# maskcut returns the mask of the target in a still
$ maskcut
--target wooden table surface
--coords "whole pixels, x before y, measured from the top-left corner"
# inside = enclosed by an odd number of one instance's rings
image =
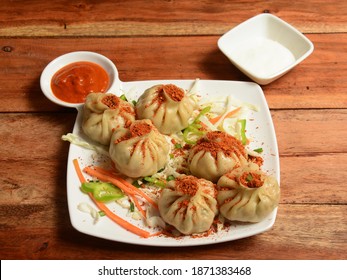
[[[328,1],[315,0],[301,1],[174,1],[135,1],[3,1],[0,6],[0,164],[0,259],[346,259],[347,255],[347,132],[347,2],[342,0]],[[217,41],[222,34],[243,21],[264,12],[278,16],[304,33],[314,44],[315,50],[310,56],[282,78],[262,88],[270,108],[276,131],[280,154],[281,176],[281,197],[276,223],[271,230],[255,236],[221,244],[183,248],[163,248],[129,245],[96,238],[78,232],[70,225],[66,189],[66,167],[69,144],[60,140],[61,135],[71,132],[76,116],[76,110],[59,107],[45,98],[40,89],[39,80],[42,70],[55,57],[71,51],[86,50],[98,52],[108,57],[116,64],[122,81],[165,79],[199,79],[249,81],[249,79],[233,66],[217,47]]]

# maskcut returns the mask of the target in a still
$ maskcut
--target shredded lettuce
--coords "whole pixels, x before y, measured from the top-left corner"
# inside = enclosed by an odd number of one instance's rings
[[[99,146],[91,144],[83,140],[83,139],[76,135],[71,133],[69,133],[67,134],[62,136],[61,139],[65,141],[67,141],[73,144],[87,149],[92,150],[100,154],[109,156],[109,153],[106,148],[106,147]]]

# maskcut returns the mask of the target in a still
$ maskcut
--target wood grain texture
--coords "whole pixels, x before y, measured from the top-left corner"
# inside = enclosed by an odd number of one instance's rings
[[[345,179],[347,174],[347,42],[347,2],[338,0],[283,1],[231,1],[149,0],[109,1],[78,0],[42,1],[38,0],[18,1],[3,0],[0,6],[0,152],[0,259],[7,259],[185,259],[347,259],[347,196]],[[73,228],[69,220],[66,186],[66,168],[69,144],[60,139],[62,135],[72,131],[76,116],[76,110],[59,107],[45,98],[40,89],[40,76],[43,69],[51,60],[64,53],[82,50],[95,51],[107,56],[116,64],[122,82],[161,79],[194,79],[251,81],[234,67],[218,49],[217,42],[222,34],[247,19],[263,12],[275,14],[307,35],[316,48],[310,56],[282,78],[262,88],[270,108],[275,127],[279,147],[281,171],[281,196],[276,223],[271,230],[255,236],[221,244],[183,248],[168,248],[137,246],[104,240],[80,233]]]
[[[251,81],[234,67],[224,55],[217,48],[218,37],[211,36],[203,37],[175,37],[123,38],[65,39],[0,39],[0,58],[2,62],[0,66],[0,88],[3,97],[0,104],[0,112],[20,112],[57,111],[63,109],[49,102],[41,92],[39,81],[41,73],[46,65],[57,56],[68,52],[82,50],[96,51],[110,58],[117,66],[120,78],[123,82],[141,80],[168,79],[189,79],[230,80]],[[323,36],[313,34],[308,36],[315,45],[314,53],[285,76],[267,86],[262,87],[271,109],[330,108],[347,108],[347,81],[346,77],[347,67],[347,34],[331,34]]]
[[[347,192],[345,192],[345,175],[347,168],[346,156],[347,158],[346,130],[337,130],[336,127],[340,127],[347,122],[347,110],[308,110],[299,110],[294,113],[289,109],[272,112],[275,124],[279,146],[281,171],[282,203],[290,204],[347,204]],[[59,192],[65,193],[66,164],[69,143],[62,141],[60,136],[72,131],[76,113],[42,114],[0,114],[0,139],[12,139],[0,149],[0,161],[3,168],[0,169],[0,183],[3,187],[0,191],[0,204],[33,204],[42,202],[45,196],[50,199],[54,199]],[[333,140],[329,145],[326,138],[321,138],[321,130]],[[58,195],[59,199],[66,205],[65,199]]]
[[[280,156],[315,156],[331,154],[335,153],[342,154],[347,152],[347,144],[345,140],[347,136],[347,132],[344,126],[347,122],[347,109],[342,109],[334,110],[331,109],[327,110],[284,110],[272,111],[272,115],[278,140]],[[61,157],[61,150],[66,147],[65,143],[59,139],[62,135],[72,131],[75,120],[76,112],[69,113],[43,114],[45,113],[29,114],[14,113],[10,114],[0,114],[0,137],[14,142],[9,142],[2,146],[0,150],[0,156],[1,160],[22,160],[53,159]],[[322,130],[327,137],[322,137]]]
[[[5,209],[29,209],[37,207],[45,211],[49,210],[50,213],[59,211],[67,207],[66,194],[66,177],[67,153],[64,149],[62,152],[62,159],[58,160],[44,160],[0,161],[3,167],[0,171],[0,182],[2,187],[0,191],[0,207],[8,207]],[[296,158],[286,157],[281,157],[281,203],[288,204],[347,205],[347,194],[345,191],[345,183],[344,179],[346,164],[346,154],[331,154],[333,155],[309,156]],[[42,217],[35,222],[40,223],[50,223]],[[17,220],[8,219],[9,221],[3,224],[16,223]],[[340,162],[340,168],[336,169],[336,162]],[[28,220],[27,222],[31,223],[34,221]],[[68,215],[65,216],[66,220],[68,220]]]
[[[164,36],[191,35],[220,35],[247,19],[263,12],[268,12],[278,16],[305,33],[324,33],[347,32],[347,27],[344,19],[347,13],[347,5],[345,1],[327,1],[317,0],[308,2],[296,1],[231,1],[180,1],[171,0],[167,1],[142,1],[138,0],[126,1],[26,1],[14,1],[4,0],[0,8],[0,36],[12,37],[17,36],[25,37],[50,36],[90,36],[94,37],[103,36]]]
[[[17,161],[30,162],[34,163],[36,160],[47,159],[52,160],[61,159],[61,157],[65,157],[67,152],[67,144],[60,139],[62,135],[72,131],[76,116],[76,113],[72,114],[67,114],[59,113],[57,114],[0,114],[0,138],[6,140],[7,143],[0,148],[0,157],[1,161]]]
[[[299,150],[306,147],[294,142],[298,156],[281,156],[281,202],[276,223],[272,230],[260,235],[228,243],[183,250],[176,248],[168,250],[153,248],[149,251],[144,247],[135,246],[106,241],[81,234],[75,231],[70,224],[68,215],[65,180],[66,176],[66,165],[68,144],[60,140],[61,134],[71,131],[76,114],[42,114],[2,114],[0,123],[1,139],[5,135],[14,140],[14,144],[1,149],[0,194],[0,247],[5,249],[0,252],[1,259],[105,259],[137,259],[168,259],[172,258],[183,259],[195,259],[197,254],[204,259],[293,259],[340,259],[346,252],[346,215],[347,194],[345,188],[346,153],[333,151],[324,155],[316,151],[303,152]],[[305,126],[313,127],[316,121],[318,126],[325,118],[328,123],[320,126],[323,130],[331,127],[330,118],[321,117],[320,111],[299,110],[293,119],[291,110],[273,111],[274,120],[279,123],[277,131],[278,137],[283,137],[282,145],[291,147],[292,138],[285,136],[306,134]],[[291,120],[295,122],[296,133],[286,131],[288,124],[282,120]],[[342,110],[335,110],[334,120],[344,118],[346,114],[337,114]],[[265,254],[254,254],[254,248],[262,250]],[[299,142],[304,138],[292,136]],[[325,131],[331,135],[333,129]],[[319,148],[326,145],[313,145]],[[308,218],[308,213],[315,214]],[[12,237],[6,238],[10,232]]]
[[[344,109],[334,110],[330,109],[326,110],[287,110],[273,111],[272,113],[273,121],[275,126],[279,147],[280,155],[287,155],[294,156],[312,154],[345,153],[347,150],[346,136],[347,132],[345,124],[347,124],[347,111]]]
[[[127,260],[136,259],[198,259],[220,259],[344,259],[347,253],[347,234],[346,205],[280,205],[275,226],[269,231],[256,236],[230,242],[205,246],[182,248],[169,248],[137,246],[104,240],[85,235],[74,230],[66,217],[67,213],[66,207],[62,207],[53,214],[50,209],[42,209],[41,214],[27,212],[27,219],[33,221],[32,225],[28,226],[28,221],[21,224],[17,222],[6,228],[2,225],[0,235],[1,259],[123,259]],[[35,224],[36,220],[42,221],[39,216],[45,214],[48,224]],[[1,225],[4,218],[4,211],[0,211],[0,218]],[[308,217],[307,213],[316,213]],[[18,215],[14,217],[23,219]],[[12,238],[7,238],[10,234]]]

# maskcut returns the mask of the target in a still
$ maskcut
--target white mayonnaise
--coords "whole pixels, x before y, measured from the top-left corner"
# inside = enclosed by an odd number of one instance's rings
[[[232,56],[236,63],[243,66],[246,70],[254,75],[262,77],[267,77],[272,75],[292,64],[295,60],[294,55],[285,47],[281,44],[273,40],[259,37],[260,38],[253,38],[249,40],[245,41],[233,46]]]

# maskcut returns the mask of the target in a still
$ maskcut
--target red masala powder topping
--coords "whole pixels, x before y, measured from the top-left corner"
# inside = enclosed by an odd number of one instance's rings
[[[165,85],[161,85],[156,88],[155,94],[150,105],[145,106],[147,107],[153,104],[157,105],[155,112],[154,110],[154,115],[155,115],[163,103],[165,103],[166,98],[164,92],[174,101],[177,102],[181,101],[184,97],[184,91],[178,87],[172,84],[169,84]]]
[[[262,166],[263,162],[264,161],[262,157],[258,156],[249,156],[250,161],[258,165],[259,167]]]
[[[177,190],[182,192],[183,193],[188,195],[193,196],[195,195],[199,187],[198,184],[198,179],[192,176],[184,176],[186,177],[178,178],[176,180],[176,186]]]
[[[119,138],[114,141],[114,144],[117,144],[123,141],[129,140],[130,139],[136,137],[142,136],[148,134],[152,130],[156,128],[152,126],[152,125],[146,122],[142,121],[137,121],[133,123],[132,124],[129,129],[129,132],[125,135],[124,136]],[[135,144],[135,145],[136,146],[138,143]]]
[[[122,100],[118,97],[114,95],[108,95],[104,97],[103,97],[101,101],[104,104],[110,108],[108,109],[117,109],[119,110],[119,114],[123,119],[125,123],[124,125],[125,127],[129,127],[131,125],[132,121],[131,116],[128,115],[136,116],[135,115],[135,111],[133,107],[127,102]]]
[[[154,128],[151,125],[145,122],[136,122],[130,127],[131,137],[131,138],[134,137],[145,135],[149,133]]]
[[[120,103],[121,99],[114,95],[106,95],[108,96],[103,97],[101,101],[104,104],[110,108],[110,109],[114,109],[118,108]]]
[[[258,188],[262,186],[263,186],[263,181],[260,174],[253,172],[244,172],[239,179],[240,183],[250,188]]]
[[[189,200],[183,200],[185,201],[181,201],[179,204],[179,208],[186,207],[188,207],[189,203]]]
[[[246,156],[244,147],[240,141],[234,137],[223,132],[219,131],[214,131],[206,134],[206,136],[200,139],[194,148],[195,152],[203,151],[208,152],[216,159],[218,152],[222,152],[229,157],[235,154],[238,156]]]
[[[181,101],[184,97],[184,93],[182,89],[173,84],[168,84],[163,86],[163,90],[172,100],[177,102]]]

